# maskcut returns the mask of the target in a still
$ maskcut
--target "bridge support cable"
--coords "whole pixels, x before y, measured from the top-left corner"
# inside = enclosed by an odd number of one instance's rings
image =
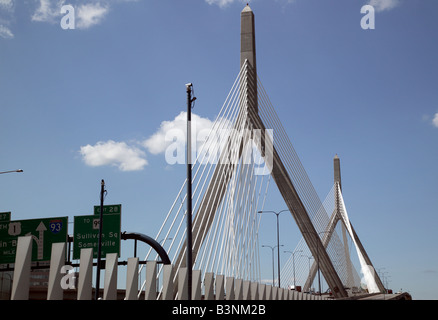
[[[207,177],[212,176],[214,158],[221,146],[217,143],[214,143],[214,139],[220,137],[220,132],[227,132],[232,126],[233,121],[236,121],[238,111],[235,106],[238,100],[239,90],[239,83],[243,69],[242,69],[237,76],[231,89],[209,133],[205,143],[200,150],[201,157],[198,156],[194,162],[193,166],[201,163],[206,165],[197,167],[193,174],[194,194],[202,193],[203,188],[209,183]],[[183,183],[160,228],[155,238],[157,240],[162,239],[165,243],[166,250],[170,256],[172,261],[175,261],[175,256],[180,250],[184,236],[183,222],[186,214],[185,207],[185,201],[188,194],[185,193],[187,178]],[[152,250],[149,250],[143,260],[151,259]],[[201,152],[206,149],[209,149],[211,153]],[[142,266],[139,271],[142,272]],[[217,148],[212,150],[211,147]]]
[[[369,293],[385,292],[385,289],[378,275],[375,271],[373,266],[360,241],[356,233],[353,229],[349,219],[348,215],[340,188],[339,184],[336,184],[337,191],[339,198],[340,206],[340,210],[343,221],[349,233],[353,240],[359,259],[364,280],[367,286]]]
[[[257,120],[258,115],[254,115],[254,122],[261,122],[257,125],[273,128],[275,132],[274,153],[274,168],[273,173],[274,179],[287,204],[291,206],[290,210],[295,219],[300,230],[314,256],[318,256],[321,261],[321,269],[327,281],[332,289],[339,290],[339,295],[345,295],[344,287],[339,278],[339,270],[335,271],[335,266],[343,266],[336,260],[342,247],[331,246],[325,248],[328,250],[322,250],[323,246],[322,242],[323,238],[321,234],[325,229],[328,223],[328,216],[323,207],[294,149],[283,128],[279,119],[274,110],[260,81],[258,85],[259,95],[259,108],[260,120]],[[291,198],[291,194],[295,194],[295,199]],[[329,254],[331,258],[326,255]]]
[[[358,275],[355,267],[350,259],[351,253],[345,253],[343,259],[345,259],[344,266],[346,266],[346,272],[340,272],[343,281],[346,287],[350,289],[350,294],[361,293],[366,288],[369,293],[384,292],[385,289],[381,280],[375,272],[373,266],[348,217],[339,182],[335,182],[333,187],[327,196],[324,205],[327,213],[333,210],[333,214],[328,225],[326,234],[330,234],[332,237],[344,232],[343,237],[344,250],[348,249],[350,243],[355,248],[357,260],[356,266],[361,270],[362,278]],[[313,258],[306,261],[299,260],[295,265],[291,257],[285,264],[282,270],[282,277],[290,282],[293,280],[293,269],[295,268],[296,280],[295,282],[299,284],[305,283],[304,287],[304,291],[310,291],[315,277],[317,266]],[[301,251],[301,256],[309,258],[311,257],[303,239],[302,239],[294,250],[296,252]]]
[[[319,198],[290,141],[256,73],[254,15],[248,4],[241,14],[241,69],[209,133],[201,143],[199,151],[192,166],[192,198],[193,212],[192,237],[193,241],[192,260],[194,268],[207,272],[248,280],[257,281],[260,277],[258,233],[260,226],[258,211],[262,212],[271,177],[276,184],[302,235],[309,254],[315,258],[326,281],[336,298],[348,296],[344,286],[352,279],[349,264],[349,250],[344,236],[342,242],[333,226],[338,218],[331,210],[327,211]],[[175,267],[174,280],[178,277],[179,269],[186,266],[186,231],[184,223],[187,212],[186,179],[171,207],[155,239],[160,239]],[[312,280],[312,270],[309,259],[308,280]],[[144,259],[149,259],[150,250]]]
[[[260,224],[257,211],[262,210],[270,177],[269,175],[258,175],[254,174],[259,164],[250,160],[261,157],[255,154],[253,130],[252,124],[248,121],[245,103],[241,100],[241,92],[246,85],[245,78],[241,75],[248,70],[244,64],[209,134],[206,138],[193,165],[193,211],[196,212],[193,225],[194,255],[194,268],[202,268],[203,272],[218,272],[248,280],[260,279],[257,232]],[[164,244],[177,269],[184,265],[185,247],[184,242],[185,234],[184,221],[186,196],[184,192],[185,186],[183,184],[155,239],[172,239]]]
[[[346,254],[345,251],[348,247],[348,243],[351,239],[340,239],[338,234],[342,233],[339,225],[329,223],[326,230],[321,233],[323,245],[325,249],[332,247],[332,250],[336,252],[337,256],[333,260],[333,252],[329,253],[335,268],[345,287],[350,288],[360,288],[360,278],[355,268],[350,259],[350,254]],[[291,256],[284,265],[281,271],[281,276],[288,282],[287,284],[295,283],[303,288],[304,291],[311,291],[313,281],[317,272],[317,265],[316,261],[309,250],[304,240],[305,239],[301,239],[293,251],[301,253],[297,256]],[[335,187],[334,185],[322,204],[326,212],[334,212],[334,201]],[[351,272],[350,274],[348,265],[351,265]],[[294,280],[295,273],[295,282]]]
[[[234,276],[244,278],[257,273],[257,255],[258,251],[256,234],[260,223],[257,217],[250,214],[264,209],[256,206],[261,201],[255,195],[257,190],[266,190],[263,186],[256,187],[257,183],[272,175],[310,248],[316,257],[317,250],[324,248],[318,233],[328,224],[326,212],[323,227],[317,226],[325,216],[318,213],[322,205],[311,183],[281,125],[259,80],[258,101],[258,110],[264,118],[263,122],[253,109],[248,107],[248,101],[242,93],[246,91],[249,64],[245,63],[212,129],[203,146],[207,151],[199,153],[203,156],[216,157],[216,162],[208,160],[204,161],[198,157],[194,164],[194,209],[195,214],[193,226],[194,251],[193,255],[195,266],[205,266],[204,272],[212,271],[229,272]],[[185,212],[183,204],[185,200],[182,187],[165,221],[171,222],[170,229],[161,228],[157,238],[172,238],[169,248],[175,254],[173,260],[177,268],[184,265],[185,250],[183,221]],[[258,147],[254,148],[259,150],[260,156],[268,164],[266,152],[273,154],[274,163],[270,162],[270,175],[253,175],[255,168],[254,162],[245,163],[248,143],[256,141],[254,131],[261,131]],[[344,297],[343,285],[339,278],[331,260],[325,250],[320,250],[321,268],[327,282]],[[266,139],[267,128],[271,128],[276,134],[273,147],[267,143],[271,138]],[[221,135],[220,143],[216,142],[219,128],[223,128],[226,133]],[[218,211],[227,212],[228,215],[217,214]],[[290,193],[294,193],[294,201],[290,197]],[[250,190],[244,186],[251,186]]]

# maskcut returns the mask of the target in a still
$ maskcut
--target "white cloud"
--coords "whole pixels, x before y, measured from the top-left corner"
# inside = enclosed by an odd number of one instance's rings
[[[377,12],[379,12],[392,9],[399,5],[400,4],[400,0],[369,0],[369,2],[368,4],[373,6]]]
[[[88,144],[88,145],[80,147],[80,152],[85,163],[90,166],[104,166],[108,165],[113,166],[117,166],[122,171],[135,171],[142,170],[148,163],[145,157],[145,152],[133,146],[130,146],[124,142],[117,142],[110,140],[106,142],[99,141],[93,146]]]
[[[9,39],[15,38],[14,37],[14,35],[10,27],[12,20],[13,22],[14,6],[14,0],[0,0],[0,38]]]
[[[13,6],[13,0],[0,0],[0,6],[2,9],[11,10]]]
[[[214,4],[218,5],[220,7],[224,7],[231,3],[235,2],[235,0],[205,0],[207,3],[211,5]],[[241,0],[240,2],[242,2]]]
[[[217,5],[222,8],[226,7],[227,6],[232,3],[237,2],[243,4],[243,5],[247,3],[251,4],[251,1],[249,0],[205,0],[208,4],[213,5]],[[284,5],[289,4],[293,2],[295,2],[295,0],[274,0]]]
[[[103,1],[104,4],[90,0],[85,3],[82,1],[71,2],[67,3],[72,5],[75,10],[75,17],[76,27],[79,29],[87,29],[100,23],[109,11],[110,6],[108,1]],[[66,0],[39,0],[39,5],[35,11],[31,18],[32,21],[54,23],[59,23],[62,15],[61,13],[61,9],[63,5],[67,4]],[[9,1],[7,0],[0,0],[1,1]]]
[[[432,119],[432,124],[436,127],[438,128],[438,114],[437,112],[434,116],[433,121]]]
[[[31,18],[32,21],[53,23],[58,22],[59,18],[61,15],[61,8],[65,1],[66,0],[56,0],[58,1],[50,0],[39,0],[39,6],[34,13]]]
[[[76,24],[77,28],[82,29],[86,29],[90,27],[100,23],[109,11],[109,7],[98,3],[90,3],[81,5],[75,10],[76,14]]]
[[[7,26],[0,25],[0,37],[7,39],[11,39],[14,38],[14,35],[9,28],[5,27]]]
[[[180,144],[179,148],[184,148],[187,132],[187,112],[182,112],[171,121],[163,121],[160,126],[157,132],[141,144],[151,153],[156,154],[164,153],[171,144],[176,143]],[[192,130],[193,142],[200,135],[206,136],[204,135],[212,128],[213,124],[211,120],[204,118],[192,113]],[[175,142],[173,139],[177,138]]]

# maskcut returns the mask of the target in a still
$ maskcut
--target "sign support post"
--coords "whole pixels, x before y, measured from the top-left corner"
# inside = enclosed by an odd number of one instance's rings
[[[98,248],[97,264],[96,285],[95,296],[95,300],[98,300],[99,296],[100,284],[101,257],[102,243],[102,239],[103,217],[103,207],[105,188],[105,183],[103,179],[101,181],[101,185],[100,206],[100,214],[99,227]]]

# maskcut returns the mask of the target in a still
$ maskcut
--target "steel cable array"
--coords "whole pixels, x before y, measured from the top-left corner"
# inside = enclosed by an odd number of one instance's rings
[[[261,168],[266,170],[268,162],[266,157],[262,157],[259,151],[263,149],[248,114],[248,102],[242,92],[248,90],[248,64],[244,63],[210,131],[202,141],[191,140],[200,144],[197,154],[192,157],[195,161],[192,166],[193,177],[192,182],[193,194],[194,232],[193,236],[194,250],[194,269],[252,281],[260,281],[260,271],[258,233],[260,225],[260,218],[257,212],[263,209],[271,178],[269,170],[260,173]],[[318,234],[323,242],[334,209],[321,202],[284,129],[259,79],[258,80],[258,113],[266,129],[270,129],[274,136],[264,136],[265,140],[271,142],[278,153],[297,191]],[[185,180],[155,239],[169,239],[162,244],[176,268],[176,276],[180,267],[184,265],[185,248],[186,182]],[[347,270],[347,258],[343,244],[335,230],[328,241],[326,250],[340,278],[345,285],[351,285]],[[281,274],[286,286],[290,281],[290,260],[284,266]],[[300,275],[301,284],[305,274],[304,269],[307,264],[302,262],[295,264],[295,272]],[[310,254],[306,244],[302,239],[295,250]],[[156,259],[151,250],[146,255],[145,260]],[[355,285],[358,277],[354,276]]]

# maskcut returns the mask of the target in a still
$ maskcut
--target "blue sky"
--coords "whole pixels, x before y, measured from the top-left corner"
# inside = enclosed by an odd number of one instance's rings
[[[247,1],[177,0],[67,0],[0,0],[0,171],[23,169],[23,173],[0,175],[0,211],[11,211],[13,220],[47,217],[84,215],[92,213],[93,206],[99,203],[100,180],[105,179],[108,192],[105,203],[122,203],[122,229],[155,236],[185,177],[185,165],[167,165],[160,143],[150,138],[163,131],[162,121],[177,127],[175,119],[185,108],[185,83],[193,82],[198,100],[193,111],[203,119],[206,126],[215,118],[239,70],[240,12]],[[437,299],[438,271],[437,243],[438,173],[436,166],[438,158],[438,41],[438,2],[430,0],[276,0],[254,0],[249,3],[256,16],[257,58],[259,76],[319,196],[323,200],[333,184],[333,157],[337,153],[341,160],[344,197],[350,218],[376,268],[385,268],[392,289],[408,291],[417,299]],[[288,250],[293,250],[300,236],[292,218],[282,215],[281,238]],[[361,7],[369,4],[375,7],[375,30],[361,29]],[[75,10],[75,29],[64,30],[61,26],[61,6],[70,3]],[[265,217],[260,231],[261,243],[273,243],[274,217]],[[286,208],[274,187],[264,209],[278,211]],[[270,278],[270,263],[263,267],[262,277]],[[261,252],[269,262],[270,252]]]

